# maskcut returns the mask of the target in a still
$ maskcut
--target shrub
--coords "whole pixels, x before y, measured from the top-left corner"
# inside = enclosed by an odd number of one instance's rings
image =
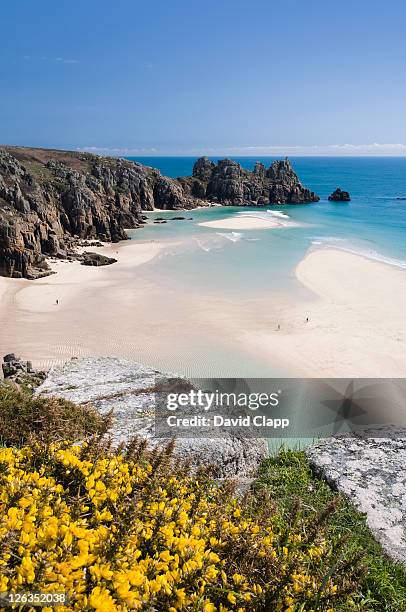
[[[0,449],[0,591],[33,590],[45,592],[66,592],[71,597],[67,609],[100,611],[137,609],[174,612],[180,610],[226,611],[247,610],[286,611],[333,610],[336,604],[345,604],[356,587],[360,570],[357,558],[343,558],[341,540],[326,537],[326,521],[335,508],[331,505],[305,519],[298,505],[287,516],[280,514],[267,496],[236,498],[229,483],[217,484],[205,473],[189,473],[186,467],[171,458],[171,448],[152,452],[145,450],[145,443],[132,443],[129,448],[113,451],[97,442],[89,441],[79,446],[65,442]]]
[[[2,383],[0,387],[0,444],[7,445],[21,445],[30,440],[37,439],[45,441],[56,441],[66,439],[72,439],[76,440],[89,435],[104,431],[108,426],[109,418],[103,418],[94,408],[76,405],[69,401],[59,398],[34,397],[28,390],[22,389],[11,383]]]

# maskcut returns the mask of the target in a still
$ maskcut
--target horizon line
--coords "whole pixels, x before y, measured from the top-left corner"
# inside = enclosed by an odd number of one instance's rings
[[[365,145],[304,145],[227,147],[210,148],[202,147],[187,149],[161,149],[153,147],[112,147],[90,146],[63,147],[53,146],[23,145],[1,143],[0,147],[39,149],[73,152],[82,152],[111,157],[145,157],[149,158],[170,157],[175,157],[193,158],[206,156],[210,158],[223,157],[243,157],[247,158],[272,157],[283,157],[356,158],[406,158],[406,144],[401,143],[395,144],[382,144],[376,143]]]
[[[389,144],[372,143],[367,144],[297,145],[272,145],[213,147],[196,147],[184,149],[170,149],[154,147],[107,147],[93,146],[77,147],[78,151],[115,156],[152,157],[202,157],[231,156],[253,157],[260,156],[265,157],[269,156],[314,157],[406,157],[406,144],[401,143]]]

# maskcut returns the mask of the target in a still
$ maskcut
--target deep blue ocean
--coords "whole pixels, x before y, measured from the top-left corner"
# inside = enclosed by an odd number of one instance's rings
[[[159,273],[163,283],[167,277],[200,290],[205,287],[241,291],[241,284],[247,289],[260,290],[271,283],[276,291],[294,285],[294,268],[310,248],[329,246],[362,254],[370,258],[406,268],[406,200],[396,198],[406,198],[406,158],[353,158],[300,157],[290,159],[302,183],[320,196],[320,202],[312,204],[279,206],[252,209],[266,216],[266,209],[278,210],[289,216],[284,229],[229,231],[203,227],[198,224],[203,221],[220,219],[249,210],[245,207],[216,207],[190,211],[185,216],[190,220],[159,225],[150,224],[141,231],[132,232],[132,238],[139,240],[182,240],[182,248],[172,249],[159,264]],[[196,158],[186,157],[142,157],[132,159],[157,168],[165,175],[173,177],[190,175]],[[351,193],[351,203],[328,202],[328,196],[337,186]],[[257,159],[269,167],[274,158],[237,158],[233,158],[247,169],[252,169]],[[171,212],[150,213],[151,220],[159,216],[174,216]],[[151,264],[151,274],[156,265]]]

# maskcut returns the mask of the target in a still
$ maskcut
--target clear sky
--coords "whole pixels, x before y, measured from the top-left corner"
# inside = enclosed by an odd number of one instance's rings
[[[406,2],[400,0],[133,0],[19,0],[1,3],[0,79],[0,139],[1,143],[64,148],[86,148],[132,155],[220,153],[255,154],[406,154]]]

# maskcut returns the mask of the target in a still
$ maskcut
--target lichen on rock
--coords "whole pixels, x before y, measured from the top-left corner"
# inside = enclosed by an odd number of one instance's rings
[[[406,564],[406,430],[388,426],[366,432],[363,436],[359,431],[354,436],[330,438],[311,445],[306,449],[306,454],[315,470],[327,479],[330,485],[344,494],[361,512],[366,513],[368,526],[387,554],[395,560]]]

